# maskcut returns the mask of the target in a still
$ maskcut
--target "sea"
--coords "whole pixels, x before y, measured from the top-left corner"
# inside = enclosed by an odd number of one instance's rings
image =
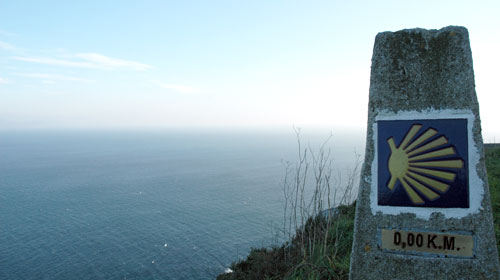
[[[254,129],[83,130],[0,131],[0,279],[213,279],[228,268],[231,263],[245,258],[252,247],[273,246],[282,241],[279,230],[283,223],[284,199],[283,186],[287,163],[292,166],[298,161],[298,144],[295,130],[291,128],[271,129]],[[364,153],[364,131],[349,129],[302,129],[300,134],[301,148],[310,147],[313,151],[323,144],[330,150],[336,173],[340,176],[353,168],[358,157]]]

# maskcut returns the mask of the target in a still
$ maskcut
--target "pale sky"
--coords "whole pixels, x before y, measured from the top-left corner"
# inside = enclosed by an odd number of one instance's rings
[[[209,1],[0,1],[0,129],[179,127],[307,125],[345,126],[364,129],[366,125],[370,67],[374,38],[378,32],[415,28],[437,29],[450,25],[466,26],[469,31],[485,142],[500,141],[500,128],[498,68],[500,64],[500,1]]]

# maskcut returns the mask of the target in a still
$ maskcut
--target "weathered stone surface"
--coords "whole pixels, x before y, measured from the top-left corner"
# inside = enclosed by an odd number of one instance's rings
[[[365,159],[362,171],[356,212],[355,229],[350,275],[350,279],[500,279],[498,255],[493,227],[489,190],[487,182],[478,105],[475,89],[472,59],[467,28],[451,26],[438,30],[414,29],[380,33],[376,36],[371,68],[370,95]],[[413,119],[444,118],[452,118],[456,115],[468,117],[469,133],[469,147],[471,180],[470,181],[471,190],[480,190],[471,195],[470,209],[453,209],[405,207],[395,212],[390,208],[374,207],[376,184],[373,173],[376,168],[376,121],[384,115],[390,119],[407,118]],[[434,232],[465,232],[472,233],[474,241],[474,258],[464,258],[418,254],[411,254],[389,252],[381,247],[381,229],[415,229]]]

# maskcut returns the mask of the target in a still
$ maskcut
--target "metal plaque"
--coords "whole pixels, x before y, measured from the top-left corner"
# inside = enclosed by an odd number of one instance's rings
[[[414,231],[381,229],[381,240],[382,248],[388,250],[396,252],[405,253],[417,252],[418,253],[427,253],[447,256],[466,257],[470,258],[474,256],[473,250],[474,248],[473,236],[464,234],[444,233],[420,232]]]

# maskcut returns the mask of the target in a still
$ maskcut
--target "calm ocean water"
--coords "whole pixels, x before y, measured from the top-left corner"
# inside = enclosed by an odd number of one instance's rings
[[[84,131],[62,132],[0,132],[0,279],[212,279],[226,268],[230,263],[246,256],[251,248],[271,244],[274,227],[281,225],[283,212],[283,197],[281,187],[285,171],[282,160],[295,161],[297,147],[296,140],[292,129],[280,131],[150,131],[96,132]],[[344,172],[355,161],[354,152],[363,153],[364,134],[334,131],[330,143],[337,169]],[[327,138],[329,131],[303,133],[303,142],[314,146]]]

